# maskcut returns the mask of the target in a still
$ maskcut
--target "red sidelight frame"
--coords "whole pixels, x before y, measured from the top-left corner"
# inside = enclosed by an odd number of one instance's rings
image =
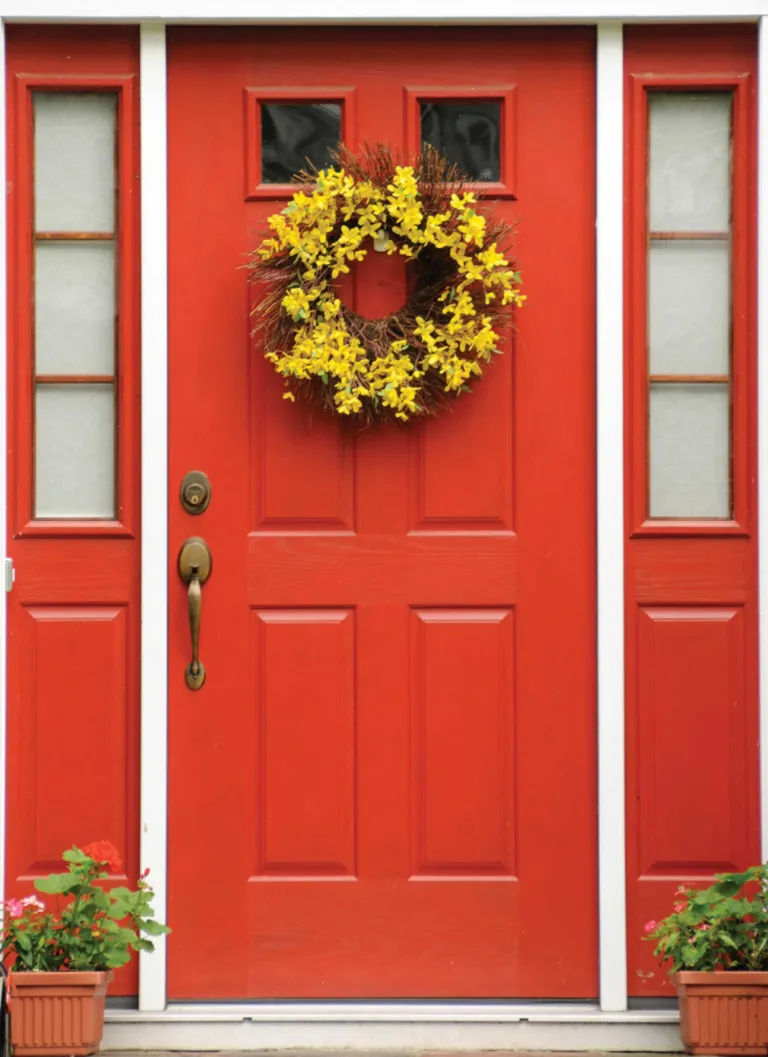
[[[479,182],[472,185],[476,194],[481,197],[516,199],[517,182],[515,142],[516,106],[516,85],[503,85],[499,86],[443,87],[406,87],[405,93],[406,142],[410,153],[417,154],[421,148],[421,126],[420,103],[443,101],[498,101],[500,105],[500,180],[495,182]]]
[[[324,87],[301,88],[287,87],[249,87],[244,90],[245,155],[245,201],[289,199],[297,189],[294,184],[264,184],[261,179],[261,103],[297,104],[302,102],[315,103],[339,103],[341,108],[341,142],[354,147],[357,134],[354,88]]]
[[[706,885],[714,873],[745,868],[760,858],[756,477],[757,467],[756,230],[757,178],[757,34],[754,25],[656,27],[628,26],[625,31],[625,382],[625,563],[627,940],[629,995],[646,998],[674,992],[643,936],[644,924],[671,911],[678,885]],[[647,192],[648,94],[653,91],[732,92],[731,343],[731,519],[651,519],[648,515]]]
[[[9,485],[13,500],[12,534],[27,537],[136,537],[139,500],[139,282],[138,139],[136,75],[51,75],[15,74],[15,128],[10,177],[16,191],[14,208],[8,222],[14,262],[9,271],[10,322],[15,336],[9,347],[9,375],[15,387],[9,409],[9,432],[14,441],[15,457],[9,464]],[[35,519],[33,515],[34,495],[34,412],[35,386],[34,351],[34,203],[32,94],[36,91],[55,92],[108,92],[117,95],[117,207],[115,234],[117,279],[117,306],[115,376],[115,465],[116,514],[114,518]]]
[[[62,847],[107,838],[120,848],[125,865],[124,874],[110,879],[135,878],[139,874],[140,638],[140,259],[138,86],[139,82],[139,36],[137,27],[12,25],[6,28],[7,59],[8,255],[8,551],[18,575],[8,599],[7,818],[5,850],[5,897],[28,895],[34,877],[56,867]],[[33,172],[32,90],[117,93],[118,208],[114,233],[119,255],[117,354],[115,366],[117,490],[116,518],[33,520]],[[70,741],[76,728],[82,757],[88,760],[86,783],[64,783],[55,759],[57,747]],[[138,986],[137,960],[117,972],[111,993],[135,996]]]
[[[626,286],[628,363],[627,380],[628,516],[631,536],[743,536],[751,533],[754,513],[750,484],[754,477],[755,462],[754,425],[750,395],[756,383],[753,324],[750,319],[750,306],[754,304],[755,257],[753,240],[748,237],[751,210],[754,199],[754,160],[750,166],[751,150],[750,129],[755,121],[747,74],[716,73],[705,75],[680,73],[634,74],[630,75],[626,112],[628,149],[627,179],[627,281]],[[649,388],[647,286],[647,256],[650,236],[647,213],[648,95],[654,91],[703,91],[732,93],[733,107],[731,258],[731,376],[730,380],[731,494],[731,519],[651,518],[648,513],[649,479]]]

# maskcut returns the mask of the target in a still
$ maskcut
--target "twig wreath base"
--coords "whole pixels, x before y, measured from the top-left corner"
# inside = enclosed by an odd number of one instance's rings
[[[399,165],[387,145],[378,145],[356,155],[342,147],[331,166],[314,174],[300,173],[300,187],[284,210],[267,220],[271,233],[249,257],[250,280],[262,289],[254,308],[255,332],[263,338],[266,356],[286,382],[285,399],[306,398],[333,412],[363,422],[392,418],[403,421],[432,412],[468,389],[499,350],[500,330],[510,322],[510,306],[521,306],[520,275],[504,254],[512,232],[507,224],[479,212],[476,199],[457,170],[429,146],[408,165]],[[365,319],[340,301],[334,283],[365,257],[373,240],[376,248],[406,258],[409,294],[405,307],[383,319]]]

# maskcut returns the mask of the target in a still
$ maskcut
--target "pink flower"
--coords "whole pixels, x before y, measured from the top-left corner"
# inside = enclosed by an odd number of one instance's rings
[[[16,919],[20,918],[24,913],[25,908],[23,903],[16,899],[10,899],[6,904],[10,917]]]
[[[31,895],[26,897],[20,901],[22,906],[26,908],[34,908],[38,910],[45,910],[45,904],[34,895]]]
[[[686,906],[685,902],[679,902],[674,904],[674,912],[678,914],[685,910]]]
[[[712,927],[706,923],[701,923],[696,926],[696,931],[707,931]]]
[[[644,928],[646,934],[653,932],[658,928],[658,923],[654,920],[650,920],[652,921],[647,922]]]

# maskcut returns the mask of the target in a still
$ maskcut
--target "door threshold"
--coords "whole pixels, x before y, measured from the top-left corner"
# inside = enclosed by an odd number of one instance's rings
[[[677,1010],[632,1010],[624,1012],[602,1012],[596,1004],[585,1003],[425,1002],[301,1002],[236,1004],[172,1004],[162,1012],[107,1010],[103,1049],[113,1051],[237,1051],[345,1049],[360,1051],[450,1051],[519,1050],[634,1052],[677,1052],[681,1051]]]

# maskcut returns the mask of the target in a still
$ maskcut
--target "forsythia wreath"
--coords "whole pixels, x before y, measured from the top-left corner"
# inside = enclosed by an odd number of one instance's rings
[[[499,328],[509,320],[509,305],[521,306],[520,276],[503,251],[511,233],[508,225],[480,213],[474,193],[467,191],[456,168],[428,146],[410,165],[398,165],[387,146],[380,145],[356,156],[342,147],[334,160],[337,164],[313,174],[301,173],[302,184],[283,211],[268,218],[270,233],[249,258],[250,279],[262,287],[262,296],[254,307],[255,333],[263,333],[266,357],[285,380],[289,401],[299,393],[340,414],[364,421],[393,417],[402,420],[435,411],[442,402],[469,390],[468,381],[481,375],[492,354],[499,352]],[[367,320],[341,302],[333,282],[366,256],[372,239],[377,249],[407,258],[410,295],[403,309],[382,319]]]

